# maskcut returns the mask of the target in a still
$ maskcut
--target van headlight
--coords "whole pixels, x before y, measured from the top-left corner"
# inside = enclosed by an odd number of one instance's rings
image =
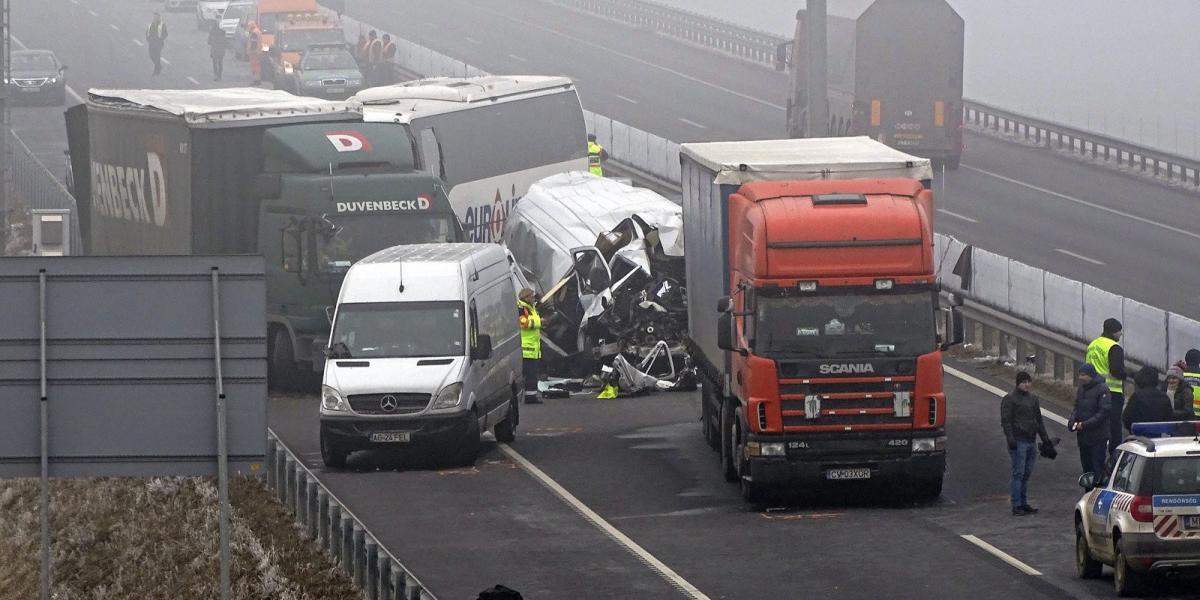
[[[322,396],[321,407],[325,410],[335,412],[345,412],[349,409],[348,404],[343,396],[339,391],[332,387],[322,385]]]
[[[432,409],[447,409],[457,407],[461,403],[462,383],[459,382],[448,385],[438,392],[432,405]]]

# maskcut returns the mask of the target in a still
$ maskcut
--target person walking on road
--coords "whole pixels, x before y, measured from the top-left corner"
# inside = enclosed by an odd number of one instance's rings
[[[383,85],[393,83],[396,79],[392,65],[393,65],[397,51],[397,47],[389,34],[386,33],[382,35],[382,42],[381,59],[378,68],[378,78],[377,85]]]
[[[538,387],[541,352],[541,318],[536,307],[536,293],[531,289],[525,288],[520,291],[518,298],[518,314],[521,337],[522,355],[522,367],[525,386],[524,399],[524,404],[536,404],[541,403]]]
[[[375,30],[370,30],[368,36],[368,42],[366,48],[367,72],[366,76],[368,80],[372,85],[377,85],[379,78],[379,66],[381,61],[383,44]]]
[[[1006,439],[1011,464],[1010,497],[1013,516],[1023,516],[1036,513],[1037,509],[1029,505],[1027,498],[1027,487],[1038,453],[1036,440],[1039,436],[1045,445],[1054,446],[1046,431],[1041,411],[1039,397],[1031,393],[1032,387],[1032,376],[1027,372],[1022,371],[1016,374],[1015,389],[1003,398],[1001,405],[1001,423]]]
[[[227,45],[226,38],[224,31],[220,28],[218,23],[214,22],[210,29],[208,37],[208,42],[213,71],[214,81],[220,81],[223,74],[223,63]]]
[[[608,152],[598,143],[595,133],[589,133],[587,136],[588,164],[590,173],[600,177],[604,177],[603,163],[608,157]]]
[[[1124,404],[1124,382],[1128,377],[1125,367],[1123,349],[1119,343],[1123,333],[1122,323],[1114,317],[1104,320],[1102,334],[1090,343],[1087,349],[1084,362],[1094,367],[1098,375],[1104,379],[1111,401],[1111,409],[1109,415],[1109,453],[1115,456],[1115,447],[1120,444],[1123,437],[1121,417]]]
[[[154,66],[153,75],[157,76],[161,73],[162,65],[162,51],[168,36],[168,30],[159,13],[155,11],[152,21],[147,30],[145,35],[150,59]]]
[[[1183,377],[1184,370],[1176,364],[1168,369],[1165,380],[1159,387],[1172,402],[1173,414],[1173,420],[1188,421],[1197,419],[1193,406],[1195,399],[1194,389]]]
[[[1174,415],[1171,400],[1165,392],[1159,389],[1158,370],[1152,367],[1143,367],[1134,377],[1136,388],[1124,408],[1122,420],[1126,430],[1130,430],[1133,423],[1171,421]]]
[[[1192,410],[1193,419],[1200,419],[1200,349],[1193,348],[1187,351],[1182,365],[1182,377],[1184,381],[1190,385],[1193,391]]]
[[[1111,406],[1110,394],[1104,379],[1091,364],[1084,364],[1079,370],[1077,380],[1079,384],[1076,395],[1075,404],[1067,426],[1070,431],[1076,432],[1082,469],[1084,473],[1093,472],[1099,480],[1105,472],[1105,468],[1110,430],[1109,426]]]

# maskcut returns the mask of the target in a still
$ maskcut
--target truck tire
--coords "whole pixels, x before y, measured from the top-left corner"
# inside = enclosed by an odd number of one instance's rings
[[[327,436],[323,430],[320,434],[320,445],[322,460],[326,467],[340,469],[345,468],[349,452],[338,443]]]
[[[701,422],[704,438],[708,445],[714,450],[719,450],[721,446],[721,440],[720,427],[717,419],[712,410],[712,395],[709,394],[710,386],[706,384],[702,386],[702,390],[700,400],[702,405],[701,410]]]
[[[269,383],[271,388],[281,391],[296,391],[303,386],[301,369],[294,359],[294,352],[291,338],[286,329],[282,327],[276,327],[272,335],[269,350]]]
[[[508,444],[514,442],[516,428],[519,422],[519,400],[514,392],[510,405],[510,409],[508,414],[505,419],[497,423],[493,428],[493,432],[497,442]]]
[[[738,427],[736,416],[734,412],[733,404],[729,402],[723,402],[721,406],[720,421],[720,453],[722,474],[726,481],[734,482],[738,480],[737,466],[734,462],[736,458],[736,447],[737,441],[735,428]]]

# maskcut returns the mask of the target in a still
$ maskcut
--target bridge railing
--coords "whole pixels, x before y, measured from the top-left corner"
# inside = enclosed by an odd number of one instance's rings
[[[13,163],[11,168],[12,182],[10,204],[10,222],[30,223],[30,209],[65,209],[71,211],[71,248],[80,248],[80,232],[77,218],[76,201],[63,184],[35,156],[18,134],[10,130],[8,134]],[[27,245],[19,251],[30,251]]]

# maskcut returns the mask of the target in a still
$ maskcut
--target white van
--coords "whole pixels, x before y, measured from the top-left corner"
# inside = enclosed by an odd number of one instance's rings
[[[506,251],[497,244],[418,244],[393,247],[364,258],[348,271],[338,297],[324,372],[320,408],[320,445],[324,464],[340,469],[352,451],[401,446],[447,451],[456,463],[473,464],[479,450],[481,433],[491,427],[498,442],[512,442],[519,419],[519,400],[524,393],[516,295]]]
[[[362,104],[364,121],[395,123],[409,129],[415,143],[420,167],[444,180],[449,187],[448,196],[470,242],[500,242],[508,213],[534,182],[559,173],[588,170],[586,124],[577,91],[570,78],[543,76],[487,76],[466,78],[439,77],[367,89],[350,98]]]

